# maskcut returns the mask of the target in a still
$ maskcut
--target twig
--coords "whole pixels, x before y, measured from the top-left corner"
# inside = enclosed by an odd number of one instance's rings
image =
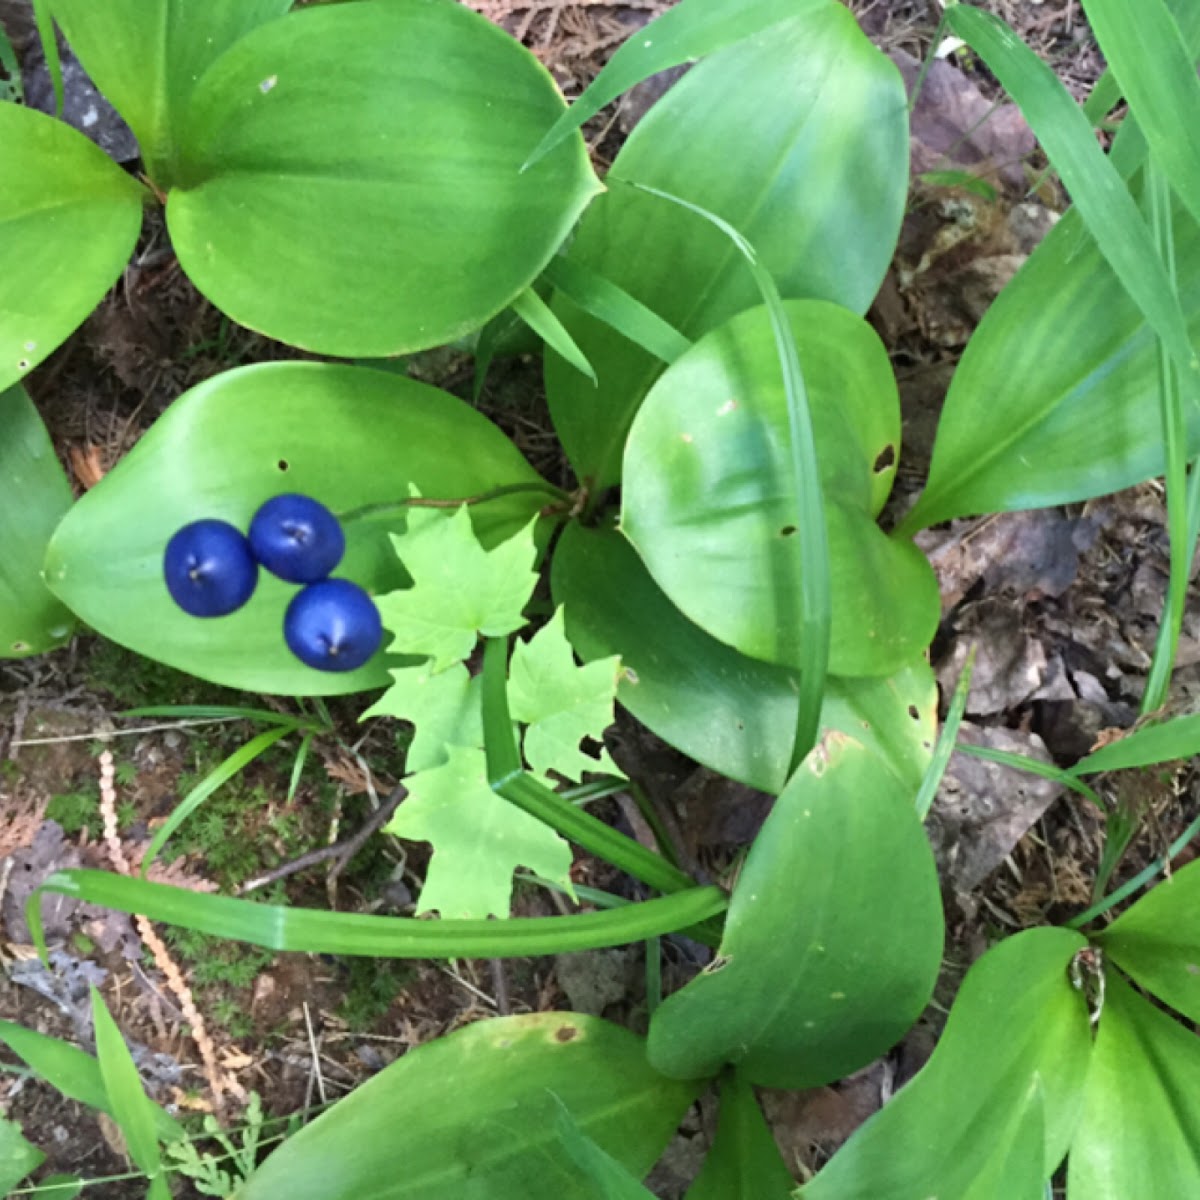
[[[401,784],[396,786],[376,811],[372,813],[359,830],[351,837],[341,842],[308,852],[242,884],[237,893],[243,895],[288,877],[302,870],[330,859],[338,860],[332,873],[336,876],[372,836],[384,826],[407,795],[407,789]]]

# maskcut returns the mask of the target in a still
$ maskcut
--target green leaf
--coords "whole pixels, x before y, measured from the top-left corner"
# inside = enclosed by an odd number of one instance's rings
[[[1083,997],[1070,984],[1067,971],[1074,955],[1088,944],[1080,935],[1063,929],[1038,928],[1007,937],[971,967],[956,998],[940,1042],[926,1067],[857,1131],[813,1181],[800,1189],[803,1200],[910,1200],[965,1200],[978,1176],[995,1168],[996,1132],[1030,1103],[1039,1084],[1044,1098],[1045,1134],[1041,1178],[1048,1178],[1062,1161],[1076,1129],[1091,1052],[1090,1023]],[[1018,1123],[1012,1143],[1017,1147],[1030,1132]]]
[[[405,756],[405,770],[412,773],[443,765],[447,760],[450,746],[479,747],[483,742],[479,680],[470,676],[465,666],[461,663],[434,674],[428,661],[421,666],[391,670],[393,683],[380,699],[362,715],[362,720],[388,715],[414,724],[414,736]]]
[[[93,1109],[111,1114],[112,1110],[98,1063],[95,1057],[66,1042],[12,1022],[0,1020],[0,1039],[39,1077],[57,1089],[62,1095]],[[166,1142],[184,1137],[183,1128],[163,1110],[155,1106],[154,1113],[158,1137]]]
[[[798,678],[791,670],[744,656],[687,620],[660,591],[625,538],[612,531],[594,531],[573,523],[564,530],[553,559],[552,584],[555,600],[564,605],[568,637],[585,662],[617,653],[625,667],[616,693],[623,706],[668,743],[721,774],[774,794],[781,791],[789,775],[790,748],[796,725]],[[884,761],[912,793],[919,787],[931,755],[936,728],[937,693],[930,666],[919,656],[888,678],[828,679],[820,725],[856,737]]]
[[[202,73],[230,46],[251,29],[287,12],[291,0],[206,0],[202,3],[180,3],[176,0],[108,0],[100,6],[87,0],[50,0],[53,13],[90,77],[132,128],[150,174],[162,188],[172,183],[187,104]]]
[[[35,943],[45,955],[39,907],[43,891],[68,895],[88,902],[210,934],[282,951],[353,956],[403,958],[518,957],[571,952],[630,943],[694,926],[724,911],[728,899],[717,887],[693,887],[673,895],[607,910],[560,917],[511,920],[431,920],[389,917],[272,905],[197,892],[95,870],[66,870],[53,873],[25,907]]]
[[[583,752],[579,744],[586,738],[602,743],[603,734],[613,721],[613,704],[620,672],[620,660],[616,656],[577,666],[565,632],[562,606],[528,642],[517,642],[510,662],[509,699],[513,717],[528,726],[524,739],[524,756],[535,774],[545,777],[550,770],[574,782],[581,782],[583,773],[601,771],[616,775],[621,774],[602,745],[596,757]]]
[[[1193,862],[1159,883],[1094,938],[1109,958],[1152,994],[1192,1020],[1200,1022],[1200,863]]]
[[[970,1181],[962,1195],[962,1200],[1047,1200],[1049,1186],[1042,1167],[1045,1154],[1044,1114],[1044,1093],[1040,1079],[1035,1077],[1025,1097],[1007,1113],[998,1114],[998,1127],[991,1132],[992,1152],[979,1173]]]
[[[24,1138],[20,1124],[0,1117],[0,1193],[7,1196],[26,1176],[43,1162],[46,1156]]]
[[[41,579],[41,565],[53,528],[72,503],[71,487],[58,461],[46,428],[24,389],[18,384],[0,393],[0,659],[41,653],[65,642],[73,627],[72,615],[51,594]]]
[[[533,522],[488,553],[475,535],[466,505],[448,513],[441,509],[415,508],[409,511],[405,533],[391,536],[394,550],[414,582],[412,587],[379,597],[378,605],[385,628],[395,635],[393,651],[431,657],[430,670],[435,673],[469,657],[480,634],[496,636],[514,632],[527,622],[523,612],[538,578],[533,568],[537,558]]]
[[[656,381],[633,423],[625,453],[621,526],[661,588],[690,620],[749,656],[801,668],[806,654],[795,618],[803,584],[797,565],[796,486],[790,450],[790,424],[774,339],[765,308],[746,311],[699,341]],[[941,616],[936,582],[925,558],[912,544],[887,537],[873,521],[890,491],[899,447],[900,415],[894,380],[882,343],[866,323],[845,310],[821,301],[789,301],[785,305],[805,375],[825,497],[833,606],[831,674],[888,675],[926,648]]]
[[[647,1173],[699,1089],[665,1080],[647,1065],[643,1040],[600,1019],[576,1014],[544,1013],[485,1020],[416,1048],[350,1094],[276,1150],[238,1193],[239,1200],[468,1200],[597,1200],[563,1143],[554,1120],[558,1102],[564,1104],[580,1131],[637,1177]]]
[[[563,887],[573,896],[569,874],[573,856],[567,843],[555,831],[495,794],[488,782],[484,750],[450,745],[445,763],[405,778],[409,794],[385,829],[396,836],[430,842],[434,849],[420,897],[419,914],[436,910],[445,918],[509,917],[513,873],[520,865]]]
[[[1159,722],[1142,725],[1086,756],[1071,768],[1071,774],[1077,776],[1122,769],[1145,767],[1178,759],[1190,758],[1200,752],[1200,714],[1192,713]]]
[[[720,1089],[720,1110],[715,1138],[699,1175],[687,1192],[686,1200],[789,1200],[795,1185],[763,1116],[753,1090],[739,1074],[733,1073],[722,1078]]]
[[[651,1063],[671,1077],[694,1078],[715,1074],[724,1064],[733,1064],[748,1082],[762,1086],[796,1088],[819,1086],[851,1073],[891,1047],[916,1020],[931,995],[941,959],[943,926],[936,868],[910,793],[861,745],[840,733],[827,733],[784,789],[751,847],[734,890],[718,956],[702,973],[658,1007],[651,1022],[648,1050]]]
[[[526,166],[531,166],[618,96],[652,75],[695,60],[795,17],[801,5],[797,0],[744,0],[736,6],[714,6],[704,0],[681,0],[621,44],[605,66],[567,113],[561,116],[532,153]],[[824,6],[829,0],[806,0],[809,8]]]
[[[566,1107],[554,1096],[556,1102],[555,1127],[571,1160],[579,1172],[591,1186],[590,1194],[598,1200],[654,1200],[654,1194],[647,1189],[615,1158],[598,1145],[582,1131]]]
[[[907,533],[957,516],[1047,506],[1107,494],[1164,473],[1164,450],[1158,410],[1158,339],[1087,233],[1076,210],[1061,219],[989,309],[956,369],[939,423],[928,486],[899,529]],[[1200,228],[1177,202],[1174,209],[1174,242],[1182,307],[1193,338],[1200,337]],[[1188,405],[1188,443],[1192,455],[1200,445],[1200,407]],[[1144,181],[1134,183],[1135,200],[1143,197]]]
[[[805,5],[794,18],[718,53],[692,69],[640,122],[613,163],[612,178],[649,185],[707,209],[731,223],[754,246],[784,297],[822,297],[863,313],[872,300],[892,255],[905,201],[908,157],[907,118],[902,84],[896,68],[866,39],[842,4]],[[723,233],[688,222],[663,201],[624,186],[597,199],[585,215],[566,258],[603,275],[693,340],[760,300],[752,275]],[[632,418],[663,364],[560,296],[553,306],[598,374],[599,388],[595,390],[561,359],[547,355],[545,384],[555,425],[579,478],[595,490],[618,481],[622,449]]]
[[[1190,52],[1165,0],[1141,0],[1135,10],[1121,0],[1082,0],[1085,13],[1107,63],[1147,141],[1156,163],[1161,167],[1175,191],[1196,220],[1200,220],[1200,149],[1190,137],[1180,136],[1181,129],[1200,125],[1200,81],[1196,76],[1195,57]]]
[[[5,168],[0,192],[0,393],[13,385],[58,347],[98,304],[128,262],[141,228],[144,189],[84,136],[58,120],[16,104],[0,103],[0,143],[4,148]]]
[[[1115,973],[1109,972],[1105,1003],[1088,1076],[1084,1108],[1069,1160],[1068,1189],[1069,1200],[1127,1200],[1131,1197],[1164,1197],[1182,1194],[1200,1175],[1200,1107],[1195,1082],[1200,1073],[1200,1045],[1194,1032],[1187,1030],[1136,993]]]
[[[537,334],[539,338],[595,384],[596,380],[595,372],[568,332],[543,299],[531,288],[527,288],[514,299],[512,305],[513,311]]]
[[[230,49],[200,80],[189,107],[185,162],[167,204],[168,227],[182,266],[205,295],[240,323],[308,350],[349,357],[394,355],[449,342],[483,325],[530,285],[560,245],[599,186],[579,135],[525,174],[518,170],[542,132],[563,110],[563,100],[547,70],[508,34],[452,0],[367,0],[309,8],[257,29]]]
[[[151,1176],[158,1175],[162,1165],[155,1125],[154,1106],[145,1092],[135,1064],[120,1031],[108,1010],[98,990],[91,987],[92,1010],[99,1067],[114,1120],[122,1132],[129,1156],[140,1170]]]
[[[312,495],[344,517],[348,551],[337,572],[378,594],[408,582],[388,539],[408,507],[410,486],[429,498],[471,497],[506,484],[533,488],[470,506],[476,529],[485,545],[493,545],[523,528],[545,500],[539,477],[495,426],[455,397],[399,376],[348,366],[290,362],[247,367],[217,376],[183,394],[106,478],[71,509],[51,540],[45,567],[49,587],[81,618],[107,637],[167,664],[215,682],[254,691],[303,695],[344,693],[385,686],[389,678],[382,653],[360,670],[339,674],[308,669],[289,653],[281,635],[283,613],[296,589],[263,572],[256,593],[244,610],[214,621],[192,619],[173,605],[162,581],[161,564],[166,542],[179,527],[202,516],[226,519],[243,529],[266,498],[290,490]]]
[[[1110,266],[1187,378],[1195,375],[1198,365],[1176,292],[1159,257],[1149,228],[1115,168],[1105,157],[1086,116],[1056,75],[999,17],[965,4],[956,4],[945,10],[948,26],[971,46],[984,60],[1019,106],[1070,194],[1076,208]]]

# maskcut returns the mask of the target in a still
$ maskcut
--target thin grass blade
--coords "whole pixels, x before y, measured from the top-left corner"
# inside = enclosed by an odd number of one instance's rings
[[[1055,75],[999,17],[963,4],[947,9],[948,24],[980,55],[1018,105],[1062,179],[1082,219],[1119,280],[1160,337],[1187,378],[1200,369],[1188,336],[1187,324],[1148,227],[1123,181],[1096,141],[1089,120]]]
[[[512,301],[512,308],[546,344],[595,384],[596,380],[595,370],[562,323],[545,302],[532,288],[527,288]]]
[[[1200,713],[1192,713],[1138,728],[1126,736],[1093,752],[1072,767],[1070,773],[1072,777],[1084,776],[1112,770],[1144,767],[1180,759],[1185,759],[1200,754]]]
[[[958,680],[945,721],[915,801],[916,810],[921,822],[927,818],[954,749],[969,693],[976,655],[976,647],[972,646]]]

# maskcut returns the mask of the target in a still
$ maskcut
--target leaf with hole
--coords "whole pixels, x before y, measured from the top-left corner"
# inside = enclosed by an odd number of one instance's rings
[[[621,185],[618,180],[635,180],[699,205],[727,220],[752,243],[785,297],[820,297],[865,313],[892,257],[906,198],[908,147],[906,102],[898,70],[864,37],[847,8],[834,1],[796,6],[794,17],[711,56],[691,70],[638,124],[613,163],[608,190],[586,212],[566,257],[608,278],[688,338],[695,339],[760,300],[752,275],[725,235],[656,198]],[[622,449],[632,418],[663,363],[559,296],[553,306],[599,377],[597,389],[553,353],[546,360],[547,395],[556,428],[579,478],[600,489],[619,480]]]
[[[45,569],[50,590],[95,630],[149,657],[221,684],[262,692],[308,695],[338,694],[387,685],[386,647],[362,668],[341,674],[307,668],[289,652],[282,636],[283,616],[296,588],[265,574],[248,606],[216,621],[197,621],[174,607],[162,578],[162,556],[168,540],[179,527],[202,516],[224,519],[244,530],[263,501],[282,492],[300,492],[317,498],[342,518],[348,546],[338,573],[378,595],[409,582],[388,537],[402,525],[412,486],[429,498],[471,497],[505,485],[532,488],[473,505],[470,515],[485,546],[495,545],[528,524],[545,499],[544,484],[508,439],[484,417],[450,394],[393,374],[341,365],[289,362],[241,368],[210,379],[181,396],[105,479],[70,510],[50,540]]]

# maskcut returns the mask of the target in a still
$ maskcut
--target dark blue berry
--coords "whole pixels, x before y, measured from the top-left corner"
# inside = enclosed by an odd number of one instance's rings
[[[242,607],[254,592],[258,577],[258,566],[247,539],[237,528],[227,522],[214,519],[204,519],[185,525],[169,540],[164,556],[163,567],[166,586],[174,602],[189,615],[206,618],[224,616]]]
[[[345,548],[345,537],[336,516],[316,500],[300,494],[281,494],[267,501],[258,509],[251,522],[248,535],[251,549],[261,565],[280,578],[292,583],[312,583],[326,578],[342,559]]]
[[[284,621],[284,637],[292,653],[307,665],[323,671],[350,671],[366,663],[379,647],[382,639],[382,627],[379,612],[369,595],[358,585],[342,579],[329,579],[304,587],[289,604]]]

